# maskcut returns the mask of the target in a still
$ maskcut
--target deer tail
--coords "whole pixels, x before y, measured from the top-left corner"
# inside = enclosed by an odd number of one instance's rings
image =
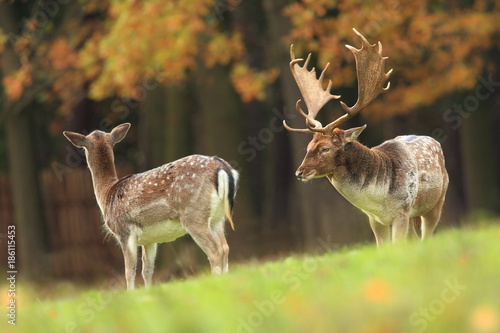
[[[222,167],[218,169],[216,178],[217,182],[216,187],[219,194],[223,198],[224,213],[225,217],[229,222],[233,230],[235,230],[234,223],[232,217],[232,210],[234,205],[234,201],[236,193],[239,176],[238,172],[231,167],[228,163],[224,161]]]

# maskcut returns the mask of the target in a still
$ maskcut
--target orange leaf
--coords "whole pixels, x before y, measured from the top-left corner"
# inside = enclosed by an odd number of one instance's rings
[[[379,278],[374,278],[365,282],[363,289],[363,295],[366,300],[373,303],[386,303],[392,299],[392,292],[391,288],[388,283],[384,280]]]

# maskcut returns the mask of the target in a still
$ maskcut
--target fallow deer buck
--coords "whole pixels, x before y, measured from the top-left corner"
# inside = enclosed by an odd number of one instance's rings
[[[304,59],[295,59],[292,44],[290,68],[307,106],[307,114],[302,110],[299,99],[296,105],[297,112],[305,118],[306,129],[293,129],[284,122],[286,129],[292,132],[315,134],[308,145],[304,160],[296,172],[297,179],[304,181],[325,176],[335,188],[350,202],[367,215],[378,245],[390,240],[392,227],[392,241],[406,240],[411,223],[410,237],[418,237],[415,225],[421,223],[421,239],[431,236],[439,220],[448,185],[448,177],[441,145],[431,137],[411,135],[397,137],[371,149],[364,146],[356,140],[366,126],[342,130],[337,128],[363,109],[382,92],[388,89],[390,84],[384,85],[392,71],[384,72],[385,57],[382,56],[382,44],[378,42],[378,51],[357,31],[353,29],[360,38],[363,46],[359,49],[346,45],[355,57],[358,83],[358,100],[352,108],[340,102],[346,114],[325,126],[315,119],[319,111],[329,100],[341,98],[330,93],[331,81],[325,90],[322,85],[326,67],[317,80],[315,70],[308,71],[307,67],[310,60],[310,53],[302,67],[297,64]]]
[[[142,247],[142,274],[145,286],[149,287],[151,283],[158,243],[170,242],[188,232],[208,257],[213,275],[228,272],[228,255],[229,249],[224,233],[224,223],[227,218],[234,230],[231,212],[236,192],[239,175],[227,162],[219,158],[199,155],[188,156],[148,171],[123,177],[118,180],[115,168],[113,146],[125,138],[131,124],[125,123],[116,127],[109,133],[96,130],[86,136],[81,134],[67,131],[63,133],[72,144],[85,150],[87,161],[92,177],[95,195],[107,229],[116,239],[121,247],[124,256],[125,274],[128,289],[134,289],[138,245]]]

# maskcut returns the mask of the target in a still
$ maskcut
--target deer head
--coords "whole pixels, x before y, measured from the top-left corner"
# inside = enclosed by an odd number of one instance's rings
[[[86,136],[82,134],[68,131],[64,131],[63,133],[66,137],[74,146],[84,149],[86,154],[88,164],[90,168],[100,165],[114,163],[114,155],[112,149],[114,145],[124,139],[131,125],[127,122],[116,127],[109,133],[96,130]],[[89,151],[95,152],[89,155]]]
[[[332,168],[338,159],[337,155],[359,136],[366,126],[344,130],[337,128],[362,110],[381,93],[389,89],[390,83],[384,86],[392,71],[385,73],[384,68],[386,57],[382,57],[382,45],[378,41],[378,50],[375,49],[377,45],[371,45],[361,33],[354,29],[352,30],[360,37],[362,44],[360,50],[347,44],[346,46],[353,54],[355,58],[358,83],[358,99],[353,107],[348,107],[344,102],[340,101],[342,108],[347,113],[325,126],[315,119],[318,113],[325,104],[332,99],[339,99],[340,96],[330,94],[331,82],[330,79],[327,88],[323,90],[323,80],[325,72],[329,65],[328,63],[317,80],[314,67],[311,71],[306,70],[312,54],[309,54],[303,66],[298,65],[304,60],[300,58],[296,59],[294,54],[292,45],[290,51],[291,58],[290,69],[300,90],[307,108],[307,114],[302,110],[300,98],[296,104],[296,111],[305,118],[306,129],[297,129],[289,127],[284,120],[284,126],[288,131],[300,133],[314,134],[313,138],[308,145],[306,155],[295,175],[300,179],[306,181],[313,178],[325,176],[330,173]]]

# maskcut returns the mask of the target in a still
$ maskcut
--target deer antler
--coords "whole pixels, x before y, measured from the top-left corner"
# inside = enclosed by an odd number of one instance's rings
[[[293,75],[306,104],[308,113],[306,115],[300,106],[301,99],[298,100],[296,104],[296,109],[306,120],[307,129],[295,129],[288,126],[285,121],[283,122],[286,129],[293,132],[309,133],[321,130],[322,126],[320,122],[315,119],[316,116],[320,110],[329,100],[341,98],[340,96],[331,94],[330,91],[332,83],[329,79],[328,87],[324,90],[322,84],[325,72],[330,64],[328,63],[321,73],[319,79],[316,79],[316,72],[314,67],[310,71],[306,70],[311,57],[310,53],[302,67],[297,64],[304,60],[301,58],[296,59],[293,50],[293,43],[290,48],[290,55],[291,57],[290,68]]]
[[[341,105],[347,113],[330,124],[332,130],[358,113],[372,101],[381,93],[389,89],[390,83],[389,81],[385,87],[382,86],[389,77],[393,69],[384,74],[385,61],[388,57],[382,57],[382,45],[380,41],[377,43],[378,47],[378,51],[375,50],[375,44],[371,45],[362,34],[353,27],[353,31],[360,37],[362,44],[361,48],[357,49],[350,45],[345,45],[354,55],[356,63],[356,69],[358,81],[358,98],[354,106],[348,107],[345,103],[341,101]]]
[[[349,107],[341,100],[341,104],[346,113],[334,121],[323,127],[320,122],[314,119],[317,114],[327,101],[333,98],[341,97],[330,95],[331,80],[326,91],[322,89],[321,82],[324,73],[328,65],[324,69],[319,80],[315,80],[315,73],[314,69],[309,72],[305,70],[309,61],[310,57],[309,55],[303,67],[297,65],[300,75],[296,74],[293,66],[303,59],[295,59],[292,50],[290,67],[308,108],[308,114],[306,115],[299,106],[300,99],[297,103],[297,111],[306,118],[307,129],[298,130],[290,128],[285,124],[285,127],[289,130],[302,133],[309,133],[320,132],[326,135],[334,129],[358,113],[372,101],[381,93],[389,89],[390,83],[383,87],[384,83],[389,77],[392,72],[392,68],[389,72],[384,73],[385,60],[388,58],[382,56],[382,44],[378,41],[378,52],[375,49],[376,44],[371,45],[362,34],[353,28],[353,31],[360,37],[362,44],[361,48],[357,49],[349,45],[345,45],[353,54],[355,58],[356,64],[358,84],[358,99],[354,106]],[[310,84],[311,76],[312,76],[317,85]],[[302,78],[302,76],[307,76],[309,81]],[[330,97],[326,99],[325,92]],[[310,99],[316,100],[309,103]]]

